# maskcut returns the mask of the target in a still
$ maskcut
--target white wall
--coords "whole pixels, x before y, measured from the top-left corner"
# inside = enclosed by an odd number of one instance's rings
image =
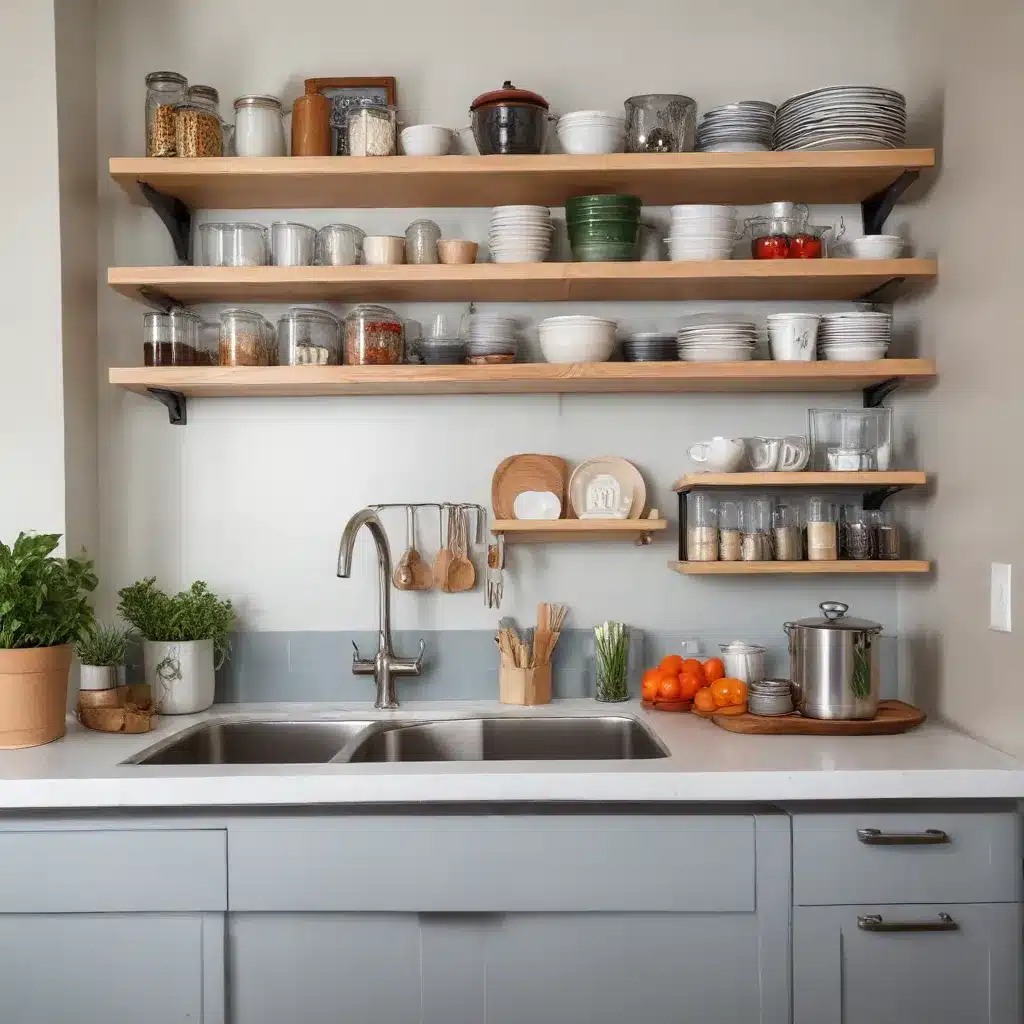
[[[19,531],[64,532],[65,525],[64,430],[62,405],[61,294],[56,97],[53,4],[36,0],[6,0],[0,7],[0,93],[5,97],[0,113],[0,133],[6,141],[3,179],[5,244],[0,251],[0,308],[4,309],[0,340],[0,539],[10,543]]]
[[[347,516],[368,501],[443,500],[489,502],[490,476],[500,459],[515,451],[551,451],[574,459],[618,453],[637,462],[647,477],[651,503],[674,516],[670,482],[687,469],[684,450],[691,441],[714,434],[784,433],[804,430],[808,405],[856,403],[859,396],[704,396],[420,398],[211,401],[190,403],[188,427],[170,428],[160,405],[107,388],[100,393],[102,564],[107,592],[149,572],[175,587],[200,576],[239,602],[249,629],[360,628],[374,625],[372,552],[365,541],[351,581],[337,581],[334,572],[338,537]],[[688,2],[653,0],[627,6],[568,0],[555,4],[525,0],[508,19],[465,0],[431,6],[402,0],[383,7],[303,0],[284,5],[256,0],[223,0],[215,5],[181,0],[101,0],[98,75],[102,211],[100,264],[172,263],[171,243],[153,213],[129,204],[104,175],[108,156],[143,152],[143,75],[169,67],[220,89],[224,112],[241,92],[275,92],[290,103],[308,75],[395,74],[403,120],[465,125],[470,100],[508,77],[549,97],[554,111],[618,106],[632,92],[687,91],[704,107],[753,96],[777,101],[803,89],[838,81],[875,81],[906,91],[915,102],[912,55],[917,31],[912,2]],[[778,632],[783,619],[812,613],[818,600],[841,598],[895,630],[897,623],[896,585],[892,581],[686,580],[666,570],[671,541],[640,551],[628,545],[524,547],[514,554],[509,609],[527,615],[538,598],[568,601],[579,625],[614,616],[659,629],[734,630],[737,636]],[[484,627],[495,623],[476,595],[402,597],[395,609],[398,623],[407,628]],[[141,308],[99,286],[101,366],[140,362]],[[599,304],[633,329],[669,324],[706,304]],[[311,223],[350,219],[370,230],[403,231],[414,211],[296,212]],[[487,211],[434,211],[446,233],[484,237]],[[562,309],[537,304],[515,306],[515,313],[533,321]],[[391,519],[393,547],[402,545],[403,524]],[[425,320],[433,306],[402,310]],[[847,224],[858,231],[857,210],[846,209]],[[749,306],[759,317],[772,307]]]

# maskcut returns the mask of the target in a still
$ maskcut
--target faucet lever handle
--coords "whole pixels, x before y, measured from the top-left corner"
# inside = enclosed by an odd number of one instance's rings
[[[354,652],[352,663],[352,672],[356,675],[374,675],[376,667],[374,660],[365,659],[360,656],[356,642],[353,639],[352,644]]]
[[[414,659],[394,659],[391,664],[391,670],[394,675],[405,676],[419,676],[421,673],[424,654],[426,646],[425,640],[421,639],[420,642],[418,656]]]

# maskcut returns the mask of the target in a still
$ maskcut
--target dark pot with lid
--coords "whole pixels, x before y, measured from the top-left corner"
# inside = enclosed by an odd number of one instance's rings
[[[471,125],[480,155],[538,154],[543,151],[546,140],[549,104],[543,97],[531,91],[517,88],[509,81],[505,81],[502,88],[478,96],[471,105]]]
[[[784,628],[789,638],[790,672],[796,709],[807,718],[839,720],[873,719],[877,713],[880,679],[878,637],[884,627],[878,623],[846,616],[848,605],[838,602],[824,602],[819,606],[824,616],[785,623]]]

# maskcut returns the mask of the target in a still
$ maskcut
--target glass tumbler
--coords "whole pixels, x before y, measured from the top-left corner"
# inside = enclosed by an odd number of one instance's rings
[[[719,556],[718,509],[715,500],[706,494],[690,493],[687,498],[688,517],[687,536],[687,560],[692,561],[717,561]]]
[[[647,94],[630,97],[624,103],[626,118],[626,151],[631,153],[644,152],[678,153],[694,151],[696,135],[696,101],[687,96],[675,94]]]
[[[621,702],[629,699],[629,683],[632,672],[631,650],[633,646],[632,630],[623,622],[607,622],[594,628],[595,646],[595,698],[602,702]]]
[[[812,561],[829,561],[838,559],[838,520],[835,506],[825,498],[813,497],[808,500],[806,534],[807,532],[807,558]]]

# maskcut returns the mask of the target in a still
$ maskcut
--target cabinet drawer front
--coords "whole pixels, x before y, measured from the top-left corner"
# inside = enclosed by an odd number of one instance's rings
[[[223,830],[77,830],[71,831],[0,832],[0,913],[68,913],[224,911],[227,907],[226,834]]]
[[[589,815],[496,816],[351,816],[329,819],[271,819],[232,828],[229,847],[231,911],[407,911],[430,912],[567,911],[754,911],[754,821],[752,816]]]
[[[795,904],[808,906],[865,903],[990,903],[1020,900],[1021,863],[1020,824],[1014,813],[921,811],[917,812],[866,812],[793,814],[793,868]]]

